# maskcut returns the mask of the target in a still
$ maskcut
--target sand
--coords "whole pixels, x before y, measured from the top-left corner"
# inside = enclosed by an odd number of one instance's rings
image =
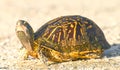
[[[0,0],[0,70],[120,70],[120,19],[119,21],[120,17],[120,0]],[[55,64],[48,66],[47,66],[40,60],[36,59],[22,60],[21,57],[21,53],[20,49],[22,45],[21,44],[16,36],[15,32],[15,28],[17,20],[22,19],[28,21],[35,31],[42,25],[54,18],[61,16],[65,16],[66,15],[79,15],[87,17],[93,20],[103,31],[107,40],[110,44],[112,47],[104,52],[104,56],[105,55],[102,59],[97,59],[83,60],[73,61]]]

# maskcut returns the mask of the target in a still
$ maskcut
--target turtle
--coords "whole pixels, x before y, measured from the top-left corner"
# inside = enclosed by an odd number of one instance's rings
[[[105,50],[109,48],[110,48],[110,44],[107,41],[103,32],[97,24],[90,19],[86,17],[78,15],[69,15],[67,16],[62,16],[55,18],[54,19],[49,21],[43,25],[35,32],[34,32],[32,28],[28,22],[24,20],[18,20],[16,24],[16,29],[15,27],[16,34],[18,38],[22,44],[25,49],[26,49],[26,53],[24,57],[26,59],[29,57],[27,56],[31,56],[34,58],[38,58],[39,60],[39,56],[45,55],[43,56],[49,60],[47,61],[58,62],[63,62],[72,61],[80,59],[94,59],[101,58],[104,51]]]

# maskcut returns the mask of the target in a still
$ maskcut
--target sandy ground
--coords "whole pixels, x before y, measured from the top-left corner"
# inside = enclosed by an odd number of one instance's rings
[[[120,70],[120,0],[0,0],[0,70]],[[84,60],[73,61],[56,64],[50,65],[51,66],[47,66],[40,60],[34,59],[26,60],[22,60],[20,54],[20,52],[21,44],[16,36],[15,31],[15,27],[17,20],[22,19],[23,19],[29,22],[35,31],[42,25],[48,21],[59,16],[63,16],[65,15],[80,15],[85,16],[91,19],[95,22],[96,22],[103,31],[105,35],[107,40],[110,44],[112,47],[104,52],[105,56],[104,58],[100,59],[92,59],[84,61]]]

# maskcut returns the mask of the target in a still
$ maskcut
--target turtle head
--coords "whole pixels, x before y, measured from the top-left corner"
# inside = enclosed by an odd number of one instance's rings
[[[32,28],[29,24],[29,23],[23,20],[19,20],[16,24],[16,29],[15,29],[17,37],[18,37],[23,46],[27,51],[26,55],[27,53],[27,57],[26,57],[27,59],[28,55],[30,55],[36,58],[37,58],[37,55],[34,50],[34,32]]]

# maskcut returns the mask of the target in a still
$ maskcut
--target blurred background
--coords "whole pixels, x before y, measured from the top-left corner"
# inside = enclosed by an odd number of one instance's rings
[[[114,32],[119,28],[115,28],[116,24],[117,26],[119,25],[120,27],[120,13],[119,15],[120,9],[120,1],[118,0],[17,0],[19,1],[13,0],[0,0],[0,40],[7,37],[14,36],[15,34],[15,27],[17,20],[22,19],[23,19],[29,22],[35,31],[42,25],[52,19],[60,16],[71,15],[79,15],[87,17],[91,19],[95,22],[104,30],[105,34],[111,33],[105,37],[109,38],[109,42],[111,43],[115,43],[113,42],[116,41],[114,37],[113,38],[113,34],[115,34],[119,35],[120,34],[116,34],[120,31]],[[118,40],[118,37],[120,40],[120,37],[116,36],[115,36]],[[110,28],[110,31],[106,29]],[[114,41],[112,41],[113,39]]]
[[[60,16],[73,15],[79,15],[87,17],[94,21],[103,31],[107,40],[111,45],[116,44],[120,44],[120,0],[0,0],[0,52],[3,52],[1,53],[0,54],[0,62],[3,64],[0,64],[1,67],[5,67],[10,66],[11,61],[16,61],[14,60],[18,58],[19,51],[21,44],[17,38],[15,32],[15,30],[16,22],[21,19],[28,21],[35,31],[42,25],[52,19]],[[14,55],[12,54],[15,53]]]

